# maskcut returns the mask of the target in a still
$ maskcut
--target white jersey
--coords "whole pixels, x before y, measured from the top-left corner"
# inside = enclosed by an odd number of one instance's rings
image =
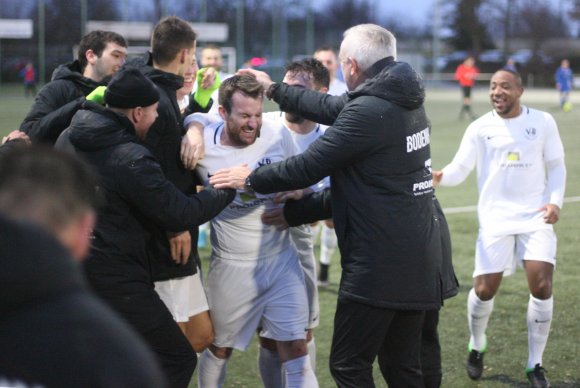
[[[496,235],[526,233],[541,229],[551,229],[552,225],[545,223],[543,217],[544,213],[540,210],[546,203],[552,203],[546,181],[546,163],[564,158],[564,150],[554,118],[548,113],[522,106],[522,112],[517,118],[503,119],[493,110],[475,121],[467,128],[458,151],[451,164],[461,166],[470,170],[477,166],[477,174],[479,194],[478,213],[480,227],[482,232]],[[445,167],[441,184],[445,186]]]
[[[301,134],[296,132],[285,126],[291,136],[297,151],[297,153],[302,153],[307,150],[311,143],[312,143],[317,139],[322,136],[328,127],[324,125],[318,124],[316,128],[307,134]],[[280,122],[284,126],[284,112],[280,111],[264,112],[263,117],[269,120]],[[329,177],[326,177],[317,184],[310,186],[315,192],[321,191],[330,186],[330,181]]]
[[[336,96],[341,95],[348,91],[348,87],[347,87],[346,83],[345,83],[337,78],[334,78],[330,83],[329,87],[328,94]]]
[[[265,210],[280,206],[273,203],[274,194],[262,195],[254,192],[238,191],[234,201],[212,220],[211,242],[212,246],[212,257],[219,259],[253,261],[269,258],[275,258],[292,246],[288,231],[278,231],[275,226],[269,226],[262,223],[261,216]],[[274,163],[285,159],[296,154],[295,146],[288,131],[280,124],[269,120],[263,120],[260,136],[256,140],[254,144],[242,148],[220,145],[220,139],[224,126],[223,120],[206,126],[204,131],[205,157],[199,161],[196,170],[206,186],[210,176],[219,169],[245,164],[252,170],[261,165]]]

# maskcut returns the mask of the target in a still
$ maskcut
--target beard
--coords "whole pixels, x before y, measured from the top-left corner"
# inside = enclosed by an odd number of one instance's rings
[[[302,124],[306,119],[303,117],[299,115],[287,112],[285,112],[285,116],[286,120],[290,123],[297,124]]]
[[[247,132],[248,126],[237,126],[233,120],[229,119],[226,120],[227,128],[227,135],[232,145],[239,147],[244,147],[253,144],[260,135],[261,126],[254,131]]]

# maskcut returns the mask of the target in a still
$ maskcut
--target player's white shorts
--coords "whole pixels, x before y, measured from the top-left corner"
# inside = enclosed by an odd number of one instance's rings
[[[311,227],[306,225],[289,228],[290,232],[291,238],[297,249],[300,257],[300,264],[304,272],[304,278],[305,282],[309,308],[309,319],[307,328],[312,329],[319,326],[320,318],[320,312],[317,282],[316,259],[314,254],[312,232]]]
[[[245,351],[261,322],[262,329],[259,336],[279,341],[290,341],[306,338],[306,330],[308,318],[308,305],[303,274],[295,248],[291,247],[275,258],[250,261],[227,260],[216,258],[212,258],[206,281],[206,289],[215,331],[214,346],[227,347]]]
[[[195,275],[155,282],[155,290],[161,299],[165,304],[176,322],[187,322],[189,318],[196,315],[209,310],[207,298],[201,280],[201,271],[199,266]]]
[[[514,273],[516,269],[516,265],[522,266],[523,260],[534,260],[548,262],[555,266],[556,262],[557,237],[552,229],[544,229],[531,232],[513,235],[507,235],[493,236],[480,233],[476,243],[476,248],[475,269],[472,277],[486,274],[503,272],[503,276],[508,276]]]

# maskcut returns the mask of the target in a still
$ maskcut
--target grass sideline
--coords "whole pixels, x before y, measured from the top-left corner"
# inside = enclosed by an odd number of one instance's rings
[[[527,387],[524,368],[527,357],[527,335],[525,313],[529,294],[524,274],[521,270],[504,280],[496,301],[488,332],[489,350],[485,361],[486,369],[480,382],[473,382],[467,378],[464,368],[467,351],[468,334],[466,312],[466,296],[470,288],[477,223],[475,212],[460,212],[446,215],[452,232],[454,263],[461,286],[460,295],[447,301],[441,312],[440,325],[444,376],[443,387]],[[567,202],[563,209],[560,222],[555,226],[558,237],[558,262],[554,280],[555,309],[550,338],[544,356],[544,364],[553,387],[568,388],[580,386],[580,371],[578,361],[580,357],[580,310],[577,306],[580,301],[580,262],[577,251],[580,246],[580,235],[577,223],[580,218],[580,202]],[[460,103],[459,89],[428,89],[426,108],[432,124],[432,151],[434,168],[439,169],[451,160],[458,146],[468,121],[458,122]],[[558,98],[556,90],[526,90],[522,100],[524,104],[552,113],[556,119],[565,148],[568,175],[566,197],[580,197],[580,132],[577,125],[580,120],[580,93],[573,92],[574,109],[566,114],[558,109]],[[340,275],[339,256],[335,255],[331,268],[330,287],[320,289],[321,325],[315,332],[317,347],[317,375],[322,388],[335,386],[328,370],[328,357],[333,326],[333,318]],[[0,136],[19,126],[32,101],[24,99],[21,85],[2,85],[0,92]],[[226,387],[261,387],[257,367],[257,344],[253,342],[246,353],[235,352],[229,366]],[[477,196],[474,172],[460,187],[438,189],[438,196],[444,208],[475,205]],[[482,114],[490,109],[485,87],[474,91],[474,112]],[[376,387],[387,387],[375,367]],[[202,252],[206,265],[209,251],[205,248]],[[196,387],[195,376],[189,387]],[[271,104],[268,109],[276,109]]]

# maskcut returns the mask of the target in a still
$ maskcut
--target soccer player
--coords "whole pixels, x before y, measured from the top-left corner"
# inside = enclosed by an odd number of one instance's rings
[[[458,82],[461,88],[463,98],[462,109],[461,107],[459,118],[463,119],[464,114],[467,113],[473,121],[476,117],[471,108],[471,91],[479,74],[479,70],[475,65],[475,60],[472,56],[468,56],[457,68],[454,77]]]
[[[329,87],[328,94],[333,95],[340,95],[348,91],[347,85],[336,76],[339,68],[339,64],[335,50],[331,47],[321,47],[314,52],[314,58],[321,62],[325,66],[329,72],[330,76],[330,83]]]
[[[560,107],[565,111],[569,111],[571,106],[569,102],[569,96],[571,91],[573,87],[573,74],[570,68],[570,64],[568,59],[562,59],[560,67],[556,71],[555,75],[556,87],[560,94]]]
[[[316,371],[316,346],[312,330],[319,325],[320,313],[318,297],[316,270],[316,261],[313,250],[313,235],[310,225],[297,226],[290,229],[292,240],[296,246],[300,255],[300,261],[304,274],[309,304],[309,319],[307,337],[308,351],[312,364],[312,368]],[[300,61],[291,63],[286,67],[283,82],[290,85],[326,93],[329,85],[329,72],[317,59],[305,59]],[[291,135],[298,152],[304,152],[313,141],[324,134],[325,126],[306,119],[298,114],[287,112],[276,111],[264,113],[264,118],[280,121]],[[283,387],[279,382],[281,378],[280,363],[273,341],[260,337],[259,367],[261,375],[266,387]],[[310,187],[311,191],[319,191],[330,186],[329,177]],[[265,213],[265,222],[272,217],[277,218],[280,209]]]
[[[158,117],[147,134],[145,143],[158,160],[165,175],[183,194],[191,195],[196,192],[196,182],[192,169],[199,151],[189,144],[190,136],[197,136],[199,131],[183,131],[182,118],[177,99],[177,91],[183,86],[184,74],[194,74],[197,64],[195,56],[197,35],[186,21],[174,16],[170,16],[159,21],[155,27],[151,39],[152,51],[132,62],[150,79],[157,85],[160,95]],[[198,231],[197,225],[187,230],[177,231],[168,231],[152,225],[153,238],[149,248],[154,259],[151,263],[155,282],[155,288],[189,338],[193,347],[197,350],[202,350],[212,342],[213,332],[198,269],[201,265],[197,249]],[[195,98],[190,100],[189,110],[202,111],[207,107],[198,106]]]
[[[284,372],[284,380],[287,387],[317,387],[318,383],[312,369],[306,343],[306,330],[308,326],[308,304],[303,272],[296,249],[291,240],[290,231],[262,224],[261,215],[266,209],[279,206],[273,202],[274,195],[258,195],[249,190],[239,192],[233,203],[212,220],[212,256],[206,284],[206,289],[215,330],[215,342],[200,356],[199,385],[205,387],[222,387],[224,382],[227,363],[233,349],[245,350],[257,328],[261,325],[261,336],[276,341],[277,350]],[[198,164],[198,174],[207,182],[213,173],[222,168],[243,163],[254,167],[279,161],[296,154],[290,132],[276,122],[262,121],[263,88],[253,77],[236,75],[222,82],[219,94],[219,113],[223,120],[205,127],[205,156]]]
[[[53,74],[52,80],[41,89],[35,99],[33,104],[20,127],[20,130],[28,134],[33,143],[45,143],[54,144],[62,131],[68,127],[74,114],[80,108],[86,97],[98,87],[106,84],[105,80],[116,73],[124,64],[127,53],[127,43],[121,35],[108,31],[92,31],[83,37],[79,45],[77,61],[59,66]]]
[[[549,387],[544,372],[542,357],[548,338],[553,312],[552,280],[556,254],[556,238],[552,225],[558,221],[564,197],[566,173],[563,147],[555,121],[550,114],[521,105],[520,100],[523,90],[520,75],[502,68],[491,77],[489,93],[493,110],[472,123],[467,129],[453,161],[442,170],[433,172],[434,181],[442,186],[452,186],[463,182],[473,168],[477,168],[479,195],[478,211],[479,235],[476,244],[474,283],[468,297],[468,319],[470,334],[467,373],[470,378],[479,380],[483,371],[483,358],[488,349],[486,328],[493,309],[494,299],[503,277],[515,272],[516,264],[523,266],[527,276],[530,293],[527,313],[528,335],[528,355],[526,373],[532,387]]]

